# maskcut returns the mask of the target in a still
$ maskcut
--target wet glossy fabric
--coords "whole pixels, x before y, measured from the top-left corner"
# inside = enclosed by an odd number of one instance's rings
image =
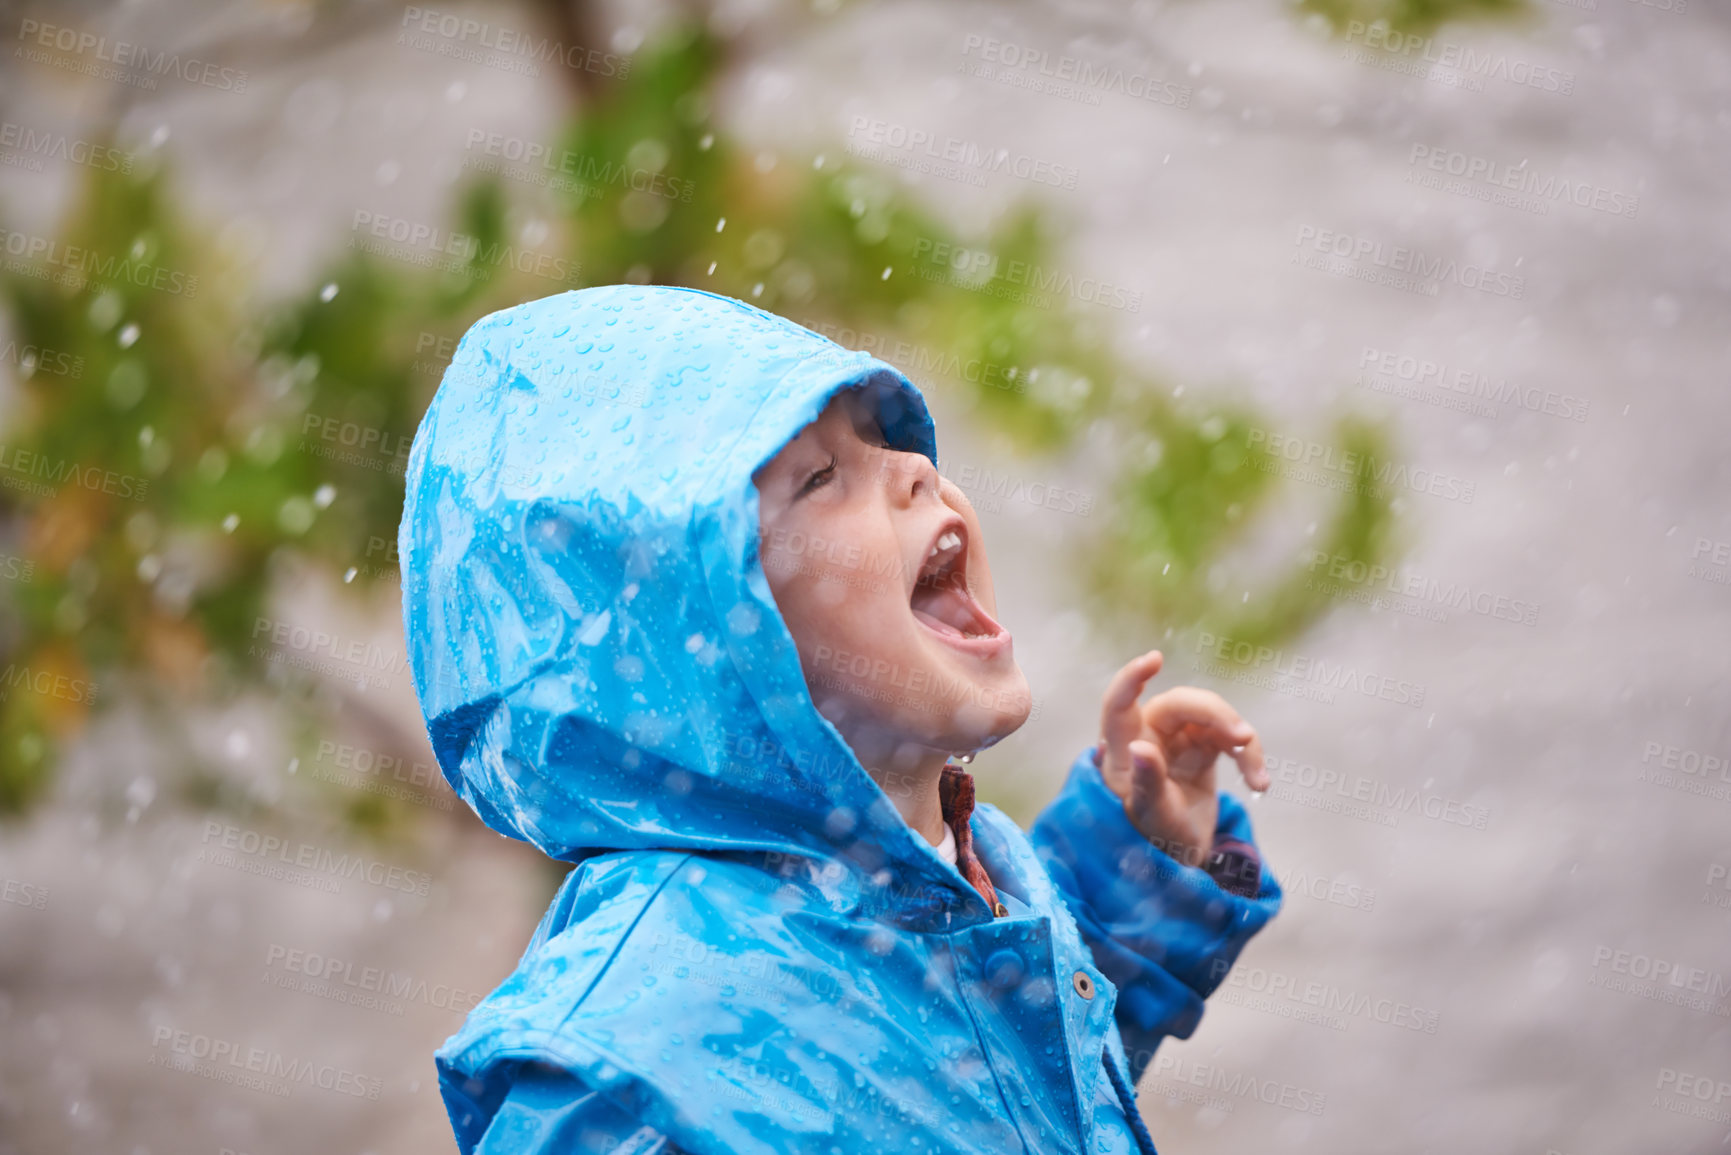
[[[1271,876],[1255,900],[1228,895],[1200,872],[1173,864],[1133,831],[1084,753],[1033,839],[985,804],[969,824],[992,881],[1029,913],[993,920],[979,894],[904,821],[810,700],[796,653],[758,562],[756,492],[749,477],[845,386],[871,389],[890,445],[936,458],[933,430],[919,391],[890,366],[740,303],[688,290],[619,286],[563,294],[484,317],[464,338],[413,443],[400,539],[406,636],[417,691],[442,773],[492,827],[575,864],[517,968],[436,1055],[440,1085],[461,1151],[472,1151],[497,1119],[520,1151],[555,1151],[597,1111],[644,1134],[688,1152],[1134,1150],[1103,1053],[1129,1071],[1115,1017],[1119,994],[1108,968],[1147,988],[1128,1022],[1137,1031],[1185,1034],[1230,961],[1279,904]],[[548,1071],[517,1081],[529,1061],[562,1071],[583,1102],[565,1100]],[[1115,873],[1125,864],[1146,874],[1131,884]],[[1147,923],[1189,919],[1190,932]]]

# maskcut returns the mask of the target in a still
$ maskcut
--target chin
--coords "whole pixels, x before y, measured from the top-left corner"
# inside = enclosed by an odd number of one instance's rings
[[[961,754],[991,747],[1016,731],[1026,722],[1032,711],[1031,695],[1025,676],[1007,653],[995,665],[1005,666],[982,678],[979,672],[956,669],[954,662],[934,663],[934,685],[950,688],[942,694],[942,704],[935,701],[925,719],[928,726],[935,725],[929,745]]]
[[[990,747],[1018,730],[1031,714],[1031,696],[1025,676],[1007,651],[987,661],[930,648],[916,630],[913,645],[883,646],[884,638],[860,638],[816,647],[808,678],[819,712],[846,732],[862,727],[922,747],[960,755]]]

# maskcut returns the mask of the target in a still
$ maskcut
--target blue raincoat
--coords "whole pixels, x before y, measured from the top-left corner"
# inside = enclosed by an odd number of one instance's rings
[[[920,391],[890,365],[737,301],[691,290],[616,285],[566,293],[490,314],[466,333],[412,444],[399,542],[408,654],[432,745],[445,778],[488,825],[573,865],[517,967],[435,1055],[440,1088],[461,1152],[512,1153],[1091,1153],[1152,1152],[1131,1088],[1162,1036],[1187,1037],[1242,946],[1278,909],[1281,891],[1265,868],[1254,898],[1226,892],[1201,870],[1174,862],[1135,831],[1085,751],[1028,834],[986,803],[970,819],[976,850],[1010,913],[1002,917],[905,821],[810,698],[796,650],[759,564],[758,495],[750,477],[846,386],[870,390],[890,446],[936,459],[935,433]],[[1245,809],[1222,795],[1218,837],[1252,842]]]

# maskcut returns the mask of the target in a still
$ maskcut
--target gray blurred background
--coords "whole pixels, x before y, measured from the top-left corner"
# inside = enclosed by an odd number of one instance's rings
[[[1731,11],[1701,0],[1442,5],[1204,0],[1128,4],[745,3],[600,5],[138,2],[8,6],[0,78],[0,224],[6,231],[5,386],[6,806],[0,860],[0,1152],[409,1153],[452,1149],[430,1057],[469,1007],[509,973],[559,879],[557,867],[487,831],[438,781],[405,670],[391,548],[407,437],[465,325],[498,304],[607,280],[709,282],[900,363],[929,391],[947,472],[970,492],[987,531],[1001,610],[1039,703],[1032,722],[975,764],[983,795],[1027,824],[1095,733],[1105,678],[1151,644],[1168,654],[1156,687],[1191,681],[1223,692],[1264,735],[1277,788],[1250,804],[1264,853],[1289,890],[1283,913],[1247,950],[1190,1040],[1164,1044],[1140,1086],[1143,1112],[1163,1152],[1707,1152],[1731,1148],[1731,588],[1731,325]],[[241,1086],[180,1068],[204,1047],[262,1051],[321,1073],[287,1088]],[[473,253],[453,232],[505,244],[510,269],[427,270]],[[653,55],[683,28],[711,47],[657,72]],[[142,499],[125,493],[43,461],[152,481]],[[125,171],[163,181],[156,203],[110,187]],[[1356,507],[1354,444],[1383,464]],[[618,154],[623,185],[570,160]],[[531,70],[513,37],[561,46]],[[1015,229],[1036,205],[1042,248]]]

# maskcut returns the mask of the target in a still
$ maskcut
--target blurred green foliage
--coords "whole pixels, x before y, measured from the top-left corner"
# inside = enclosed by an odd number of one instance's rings
[[[1299,10],[1323,17],[1335,33],[1349,32],[1357,26],[1369,27],[1380,23],[1392,32],[1426,37],[1445,23],[1487,19],[1506,19],[1530,14],[1531,10],[1528,0],[1299,0]]]
[[[358,588],[392,582],[407,445],[456,338],[482,313],[570,286],[521,272],[514,245],[560,252],[581,283],[681,283],[737,297],[811,325],[835,324],[922,351],[910,375],[953,397],[1030,459],[1092,468],[1111,497],[1078,523],[1078,578],[1101,622],[1208,629],[1262,643],[1292,636],[1328,608],[1328,594],[1306,586],[1301,554],[1253,589],[1227,557],[1254,536],[1280,488],[1248,404],[1180,393],[1114,353],[1111,313],[1079,300],[1050,211],[1026,205],[986,235],[962,237],[881,171],[835,160],[747,154],[713,122],[709,94],[726,63],[713,37],[690,30],[641,53],[627,77],[601,90],[557,145],[552,224],[514,202],[501,173],[479,177],[461,191],[454,228],[470,240],[445,267],[426,269],[356,245],[297,300],[249,312],[210,246],[176,217],[165,171],[90,172],[83,197],[53,241],[57,254],[7,268],[0,289],[17,343],[40,351],[21,371],[23,403],[10,419],[0,471],[0,518],[34,573],[0,591],[7,662],[102,686],[96,705],[114,700],[116,687],[167,707],[269,684],[307,735],[320,700],[274,647],[266,595],[285,555],[308,560]],[[54,743],[75,731],[91,707],[50,682],[0,701],[0,810],[19,812],[50,782]],[[1306,545],[1374,564],[1390,551],[1393,517],[1387,496],[1367,489],[1342,496]],[[20,489],[19,452],[36,461],[134,479],[128,496],[103,480]],[[1382,433],[1344,419],[1334,437],[1343,448],[1388,457]],[[1097,462],[1083,438],[1103,426],[1117,455]],[[376,797],[349,813],[363,827],[387,824]]]

